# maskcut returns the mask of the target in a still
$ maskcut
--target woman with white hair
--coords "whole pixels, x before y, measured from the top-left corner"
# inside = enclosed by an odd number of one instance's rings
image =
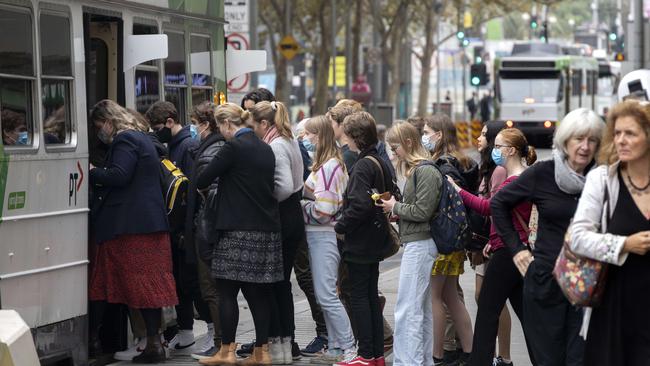
[[[500,190],[491,201],[492,219],[499,235],[512,252],[515,264],[524,278],[523,303],[524,312],[523,326],[537,366],[583,365],[584,342],[579,336],[582,320],[582,311],[568,302],[553,277],[552,271],[563,244],[563,238],[573,216],[585,183],[585,175],[595,164],[594,157],[600,144],[604,123],[596,113],[583,107],[567,114],[556,131],[553,142],[553,159],[540,162],[526,170],[516,181]],[[513,224],[521,219],[512,215],[512,209],[525,200],[536,204],[539,213],[537,239],[533,250],[522,242]]]

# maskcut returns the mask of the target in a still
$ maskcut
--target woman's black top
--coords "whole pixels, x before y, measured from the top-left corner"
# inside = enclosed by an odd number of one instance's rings
[[[605,291],[600,306],[593,308],[587,339],[584,364],[598,366],[612,365],[643,366],[650,365],[650,254],[640,255],[630,253],[622,266],[609,265]],[[608,226],[608,232],[617,235],[627,236],[650,229],[650,221],[642,214],[629,192],[619,172],[620,191],[616,206]]]
[[[526,249],[513,225],[512,209],[525,200],[537,205],[538,215],[538,226],[537,237],[533,254],[536,261],[552,269],[563,245],[564,236],[577,207],[580,194],[571,195],[561,191],[555,181],[554,170],[554,161],[540,161],[527,169],[514,181],[502,188],[491,200],[492,220],[499,235],[506,246],[510,249],[513,254]]]
[[[197,183],[197,188],[201,190],[210,186],[219,177],[219,187],[217,191],[217,218],[216,229],[226,231],[280,231],[280,223],[278,203],[273,195],[274,189],[275,157],[271,147],[258,138],[249,128],[238,131],[233,139],[226,142],[209,164],[198,176]]]

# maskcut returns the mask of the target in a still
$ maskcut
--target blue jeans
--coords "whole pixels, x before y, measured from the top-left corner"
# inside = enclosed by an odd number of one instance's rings
[[[336,235],[333,231],[307,231],[306,235],[309,248],[310,262],[316,298],[322,309],[328,333],[328,348],[339,348],[343,350],[353,347],[354,343],[354,337],[352,333],[350,321],[345,309],[336,293],[338,272],[341,259],[337,244]]]
[[[401,262],[399,284],[395,309],[394,358],[393,366],[433,366],[433,323],[432,304],[430,284],[431,273],[434,262],[438,253],[433,239],[419,241],[406,243]]]

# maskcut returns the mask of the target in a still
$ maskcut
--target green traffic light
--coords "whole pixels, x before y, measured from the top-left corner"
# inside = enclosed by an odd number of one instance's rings
[[[617,34],[613,32],[609,34],[609,39],[612,41],[616,41],[617,39]]]
[[[471,78],[471,84],[475,86],[478,86],[480,83],[480,78],[476,76],[475,76]]]
[[[534,21],[530,23],[530,25],[532,29],[537,29],[538,25],[538,23]]]
[[[476,59],[476,63],[478,64],[482,63],[482,58],[481,56],[477,56]]]
[[[463,47],[467,47],[470,43],[468,39],[463,39],[462,43]]]
[[[457,34],[457,38],[462,40],[463,39],[465,38],[465,33],[462,31],[458,31]]]

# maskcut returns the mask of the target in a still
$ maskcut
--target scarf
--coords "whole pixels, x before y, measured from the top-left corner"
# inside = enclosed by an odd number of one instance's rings
[[[276,127],[277,126],[272,126],[266,133],[263,138],[263,141],[268,144],[271,144],[272,141],[279,137],[280,137],[280,135]]]
[[[568,164],[566,155],[561,151],[557,149],[553,149],[554,171],[555,181],[561,191],[565,192],[565,193],[574,195],[581,192],[585,183],[585,175],[577,174]]]

